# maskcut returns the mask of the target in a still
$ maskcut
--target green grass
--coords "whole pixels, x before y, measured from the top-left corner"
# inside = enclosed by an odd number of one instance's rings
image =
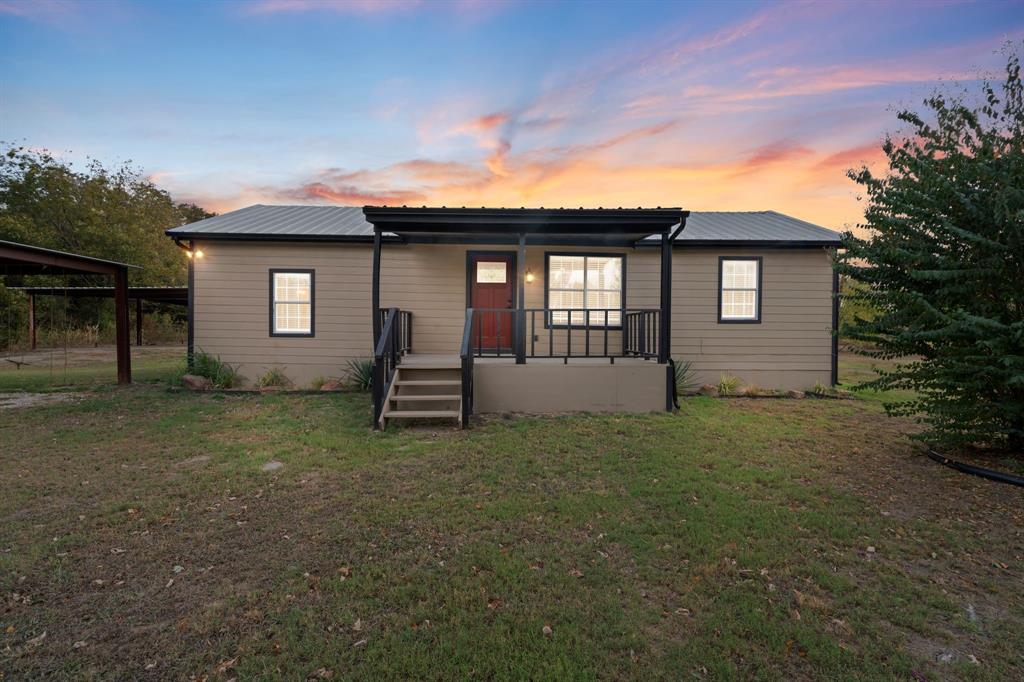
[[[105,388],[116,384],[117,366],[115,361],[92,362],[82,365],[74,364],[65,368],[63,355],[60,350],[55,350],[51,359],[47,352],[40,352],[31,365],[26,365],[19,368],[9,362],[0,362],[0,391],[47,391],[89,388]],[[135,383],[153,383],[168,382],[182,373],[185,365],[185,354],[183,349],[169,349],[158,354],[147,354],[140,358],[132,358],[132,378]]]
[[[904,438],[911,424],[885,418],[873,401],[685,399],[680,413],[482,420],[472,431],[406,428],[372,432],[365,394],[191,394],[152,385],[89,394],[81,401],[0,413],[0,534],[0,667],[13,677],[304,679],[322,668],[339,678],[632,679],[669,678],[1018,678],[1024,661],[1024,605],[1020,591],[1024,542],[1013,519],[1023,500],[1018,490],[958,475],[922,459]],[[937,663],[938,653],[953,652],[952,663]]]

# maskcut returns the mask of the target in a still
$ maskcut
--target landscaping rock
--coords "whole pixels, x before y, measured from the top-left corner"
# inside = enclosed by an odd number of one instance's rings
[[[283,467],[283,463],[275,460],[271,460],[262,466],[261,470],[265,472],[275,471],[280,469]]]
[[[213,386],[212,381],[206,377],[195,375],[187,374],[182,376],[181,381],[185,388],[195,391],[201,391],[210,390]]]
[[[806,397],[806,395],[803,391],[793,390],[789,390],[786,394],[789,398],[798,399],[802,399]]]
[[[714,397],[718,396],[718,389],[714,385],[707,384],[700,387],[697,392],[699,395],[710,396]]]
[[[322,391],[340,391],[344,388],[344,384],[342,380],[338,379],[329,379],[323,383],[320,389]]]

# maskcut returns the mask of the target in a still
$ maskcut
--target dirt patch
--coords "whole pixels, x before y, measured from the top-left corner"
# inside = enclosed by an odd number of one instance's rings
[[[75,401],[82,399],[82,394],[76,393],[33,393],[20,392],[16,393],[0,393],[0,410],[24,408],[64,402]]]

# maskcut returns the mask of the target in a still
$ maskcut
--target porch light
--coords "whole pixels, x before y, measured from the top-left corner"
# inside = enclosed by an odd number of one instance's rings
[[[532,270],[528,269],[526,273],[526,275],[525,279],[526,283],[531,283],[533,282],[535,278],[533,272],[532,274]]]
[[[204,253],[201,249],[197,249],[193,252],[195,258],[199,259],[203,258],[204,254]]]

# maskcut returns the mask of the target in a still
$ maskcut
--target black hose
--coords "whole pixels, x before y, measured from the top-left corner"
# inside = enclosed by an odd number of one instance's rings
[[[999,482],[1024,487],[1024,478],[1010,474],[990,469],[975,466],[952,460],[929,448],[928,451],[928,456],[933,460],[956,470]]]

